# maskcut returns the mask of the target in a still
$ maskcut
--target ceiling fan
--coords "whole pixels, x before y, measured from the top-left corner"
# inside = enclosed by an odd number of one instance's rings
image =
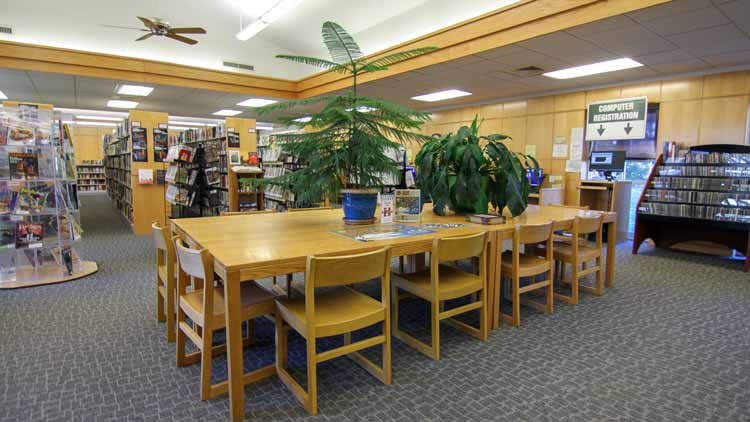
[[[135,41],[141,41],[154,36],[163,36],[191,45],[198,43],[198,41],[178,34],[206,34],[206,30],[199,27],[189,27],[175,28],[171,27],[170,23],[162,19],[153,17],[147,18],[138,16],[137,18],[144,24],[146,28],[138,28],[110,25],[103,25],[101,26],[122,29],[128,29],[140,31],[148,33],[136,39]]]

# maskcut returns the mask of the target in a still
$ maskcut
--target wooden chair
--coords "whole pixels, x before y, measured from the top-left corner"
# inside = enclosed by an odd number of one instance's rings
[[[156,274],[157,296],[157,319],[160,323],[166,321],[167,329],[167,338],[168,342],[175,342],[175,306],[176,300],[175,296],[176,290],[176,261],[174,245],[167,230],[158,225],[155,221],[152,225],[152,234],[156,250]]]
[[[176,354],[178,366],[190,365],[200,359],[201,363],[201,400],[207,400],[228,392],[228,382],[224,381],[216,384],[211,384],[211,356],[226,353],[226,345],[212,346],[213,332],[225,328],[225,305],[223,288],[214,286],[214,277],[213,262],[207,251],[191,249],[178,237],[174,242],[179,269],[177,284],[178,296]],[[242,283],[241,288],[242,312],[243,320],[247,320],[247,336],[244,340],[245,346],[251,343],[253,333],[252,324],[254,318],[275,313],[274,303],[275,295],[252,281]],[[243,383],[248,384],[275,374],[275,365],[271,364],[243,375]],[[189,354],[185,354],[186,338],[190,339],[200,351]],[[193,281],[194,290],[187,293],[187,283]],[[187,317],[201,329],[194,329],[187,321]]]
[[[291,297],[293,289],[292,287],[293,281],[293,273],[288,273],[290,274],[286,274],[286,289],[284,290],[279,287],[277,283],[276,277],[273,278],[273,284],[275,289],[281,293],[285,294],[290,297]],[[288,208],[287,211],[292,213],[296,213],[312,211],[331,210],[333,207],[315,207],[311,208]],[[300,289],[304,294],[304,286]]]
[[[317,364],[339,356],[347,355],[371,374],[385,384],[391,384],[391,334],[389,305],[390,301],[390,263],[391,253],[389,247],[356,255],[333,257],[308,257],[306,270],[305,297],[283,298],[276,301],[278,312],[276,323],[276,366],[278,376],[310,413],[314,415],[318,413],[317,394]],[[307,391],[287,372],[287,328],[286,323],[307,340]],[[380,277],[382,299],[378,301],[347,286],[353,284]],[[344,346],[320,353],[316,349],[316,338],[344,334]],[[351,343],[351,332],[379,323],[383,324],[383,334]],[[379,344],[383,345],[382,367],[377,366],[357,351]],[[328,287],[327,291],[316,295],[315,288]]]
[[[402,275],[392,286],[394,336],[435,360],[440,360],[440,322],[444,320],[459,329],[483,341],[487,340],[489,327],[487,323],[486,291],[487,277],[486,271],[487,247],[487,232],[465,236],[440,238],[433,241],[429,270]],[[399,290],[404,290],[409,294],[430,302],[431,306],[431,325],[432,339],[429,345],[400,330],[398,323]],[[453,267],[440,265],[440,262],[457,260],[479,256],[479,275],[468,273]],[[454,316],[478,309],[480,313],[478,329],[453,318]],[[448,310],[444,309],[445,301],[470,295],[470,303]],[[475,297],[478,292],[480,297]]]
[[[242,215],[263,214],[267,214],[276,213],[276,210],[251,210],[247,211],[241,211],[237,212],[223,211],[220,212],[220,216],[227,216]]]
[[[514,326],[520,326],[520,315],[521,295],[536,290],[546,288],[546,303],[542,304],[536,301],[530,300],[524,303],[548,314],[553,313],[554,295],[554,286],[553,279],[554,275],[553,244],[553,223],[549,223],[530,225],[516,225],[514,230],[512,252],[508,254],[503,254],[501,265],[501,276],[509,277],[511,284],[512,315],[502,314],[500,293],[502,289],[497,289],[496,301],[498,305],[493,311],[495,315],[495,323],[499,324],[499,317]],[[520,287],[520,278],[525,277],[534,277],[541,274],[548,274],[547,279],[540,281],[534,281],[526,286]],[[544,243],[545,249],[544,257],[537,256],[532,248],[538,243]],[[521,254],[521,244],[527,248],[526,253]]]
[[[553,256],[555,261],[560,264],[559,276],[561,283],[571,286],[570,296],[559,293],[554,294],[556,298],[570,304],[577,304],[579,300],[579,289],[598,296],[603,295],[602,267],[603,245],[603,214],[598,213],[591,216],[577,216],[574,221],[571,236],[555,236],[554,251]],[[596,284],[594,289],[587,286],[580,286],[579,282],[580,278],[592,273],[596,273]],[[572,265],[572,279],[568,281],[564,279],[566,263]],[[595,232],[595,243],[591,244],[584,238]],[[586,268],[587,263],[592,261],[596,262],[593,267]]]

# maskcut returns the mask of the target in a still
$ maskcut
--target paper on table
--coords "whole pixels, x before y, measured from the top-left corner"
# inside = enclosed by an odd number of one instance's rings
[[[584,131],[582,127],[576,128],[571,128],[571,133],[570,140],[571,138],[570,147],[570,160],[582,160],[583,141]]]

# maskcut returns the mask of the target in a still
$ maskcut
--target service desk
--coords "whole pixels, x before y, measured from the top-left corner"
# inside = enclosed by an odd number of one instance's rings
[[[427,204],[423,212],[421,223],[462,223],[463,227],[436,229],[429,234],[368,242],[358,241],[332,232],[348,227],[342,220],[343,214],[341,209],[322,210],[299,213],[281,213],[178,219],[171,221],[171,228],[193,247],[207,249],[213,258],[215,271],[224,281],[227,336],[230,413],[232,421],[242,421],[244,416],[243,359],[242,344],[240,286],[242,281],[304,271],[307,255],[339,255],[360,253],[389,245],[394,257],[430,252],[433,239],[444,236],[473,234],[483,231],[490,231],[487,263],[488,283],[487,290],[488,310],[494,309],[495,290],[500,288],[500,264],[503,240],[511,238],[515,224],[554,222],[555,230],[570,229],[576,215],[585,211],[559,207],[531,205],[523,214],[500,225],[481,225],[468,223],[462,216],[436,216]],[[613,283],[617,213],[605,213],[605,224],[609,225],[606,264],[606,286],[611,287]]]

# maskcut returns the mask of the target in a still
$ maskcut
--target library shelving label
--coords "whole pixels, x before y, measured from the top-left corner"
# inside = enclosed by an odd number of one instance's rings
[[[586,135],[586,141],[641,139],[645,138],[646,128],[647,109],[648,101],[646,96],[633,98],[592,102],[588,105]]]

